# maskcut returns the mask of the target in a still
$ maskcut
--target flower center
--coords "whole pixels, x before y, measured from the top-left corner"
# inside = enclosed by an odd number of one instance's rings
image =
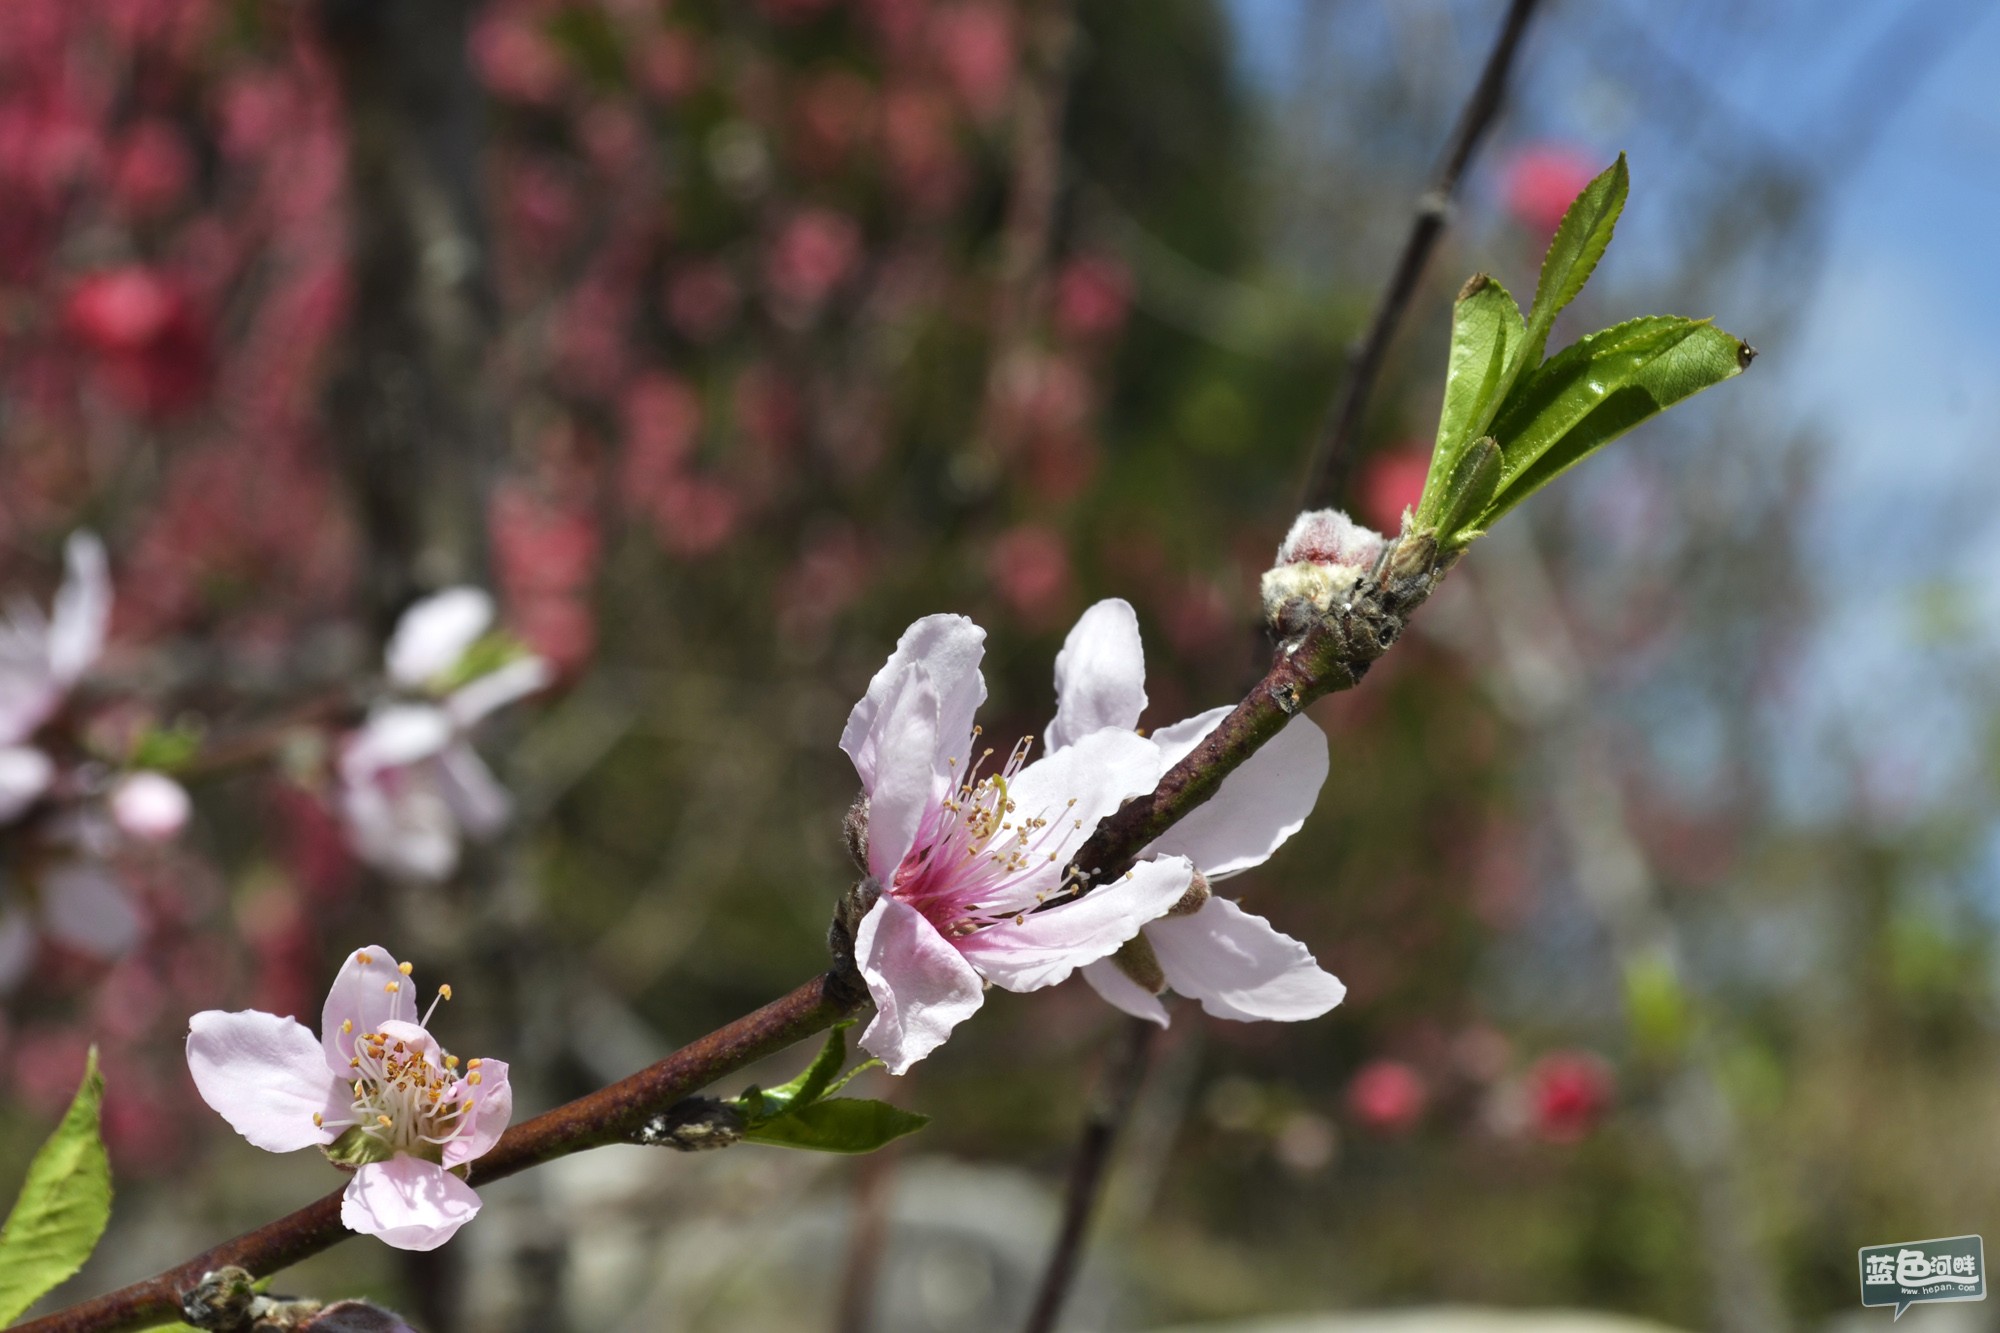
[[[1034,739],[1025,736],[1014,745],[998,770],[984,775],[980,771],[996,752],[990,747],[982,749],[942,802],[927,811],[913,846],[895,873],[892,892],[919,910],[946,936],[964,936],[1016,912],[994,912],[992,902],[1001,889],[1023,876],[1060,859],[1061,823],[1044,812],[1021,815],[1010,786],[1026,764]],[[1047,898],[1047,892],[1036,893],[1037,902]],[[975,744],[982,730],[974,727]],[[1077,802],[1069,800],[1065,812]]]
[[[440,1001],[451,999],[451,987],[444,985],[419,1023],[392,1022],[375,1031],[357,1033],[351,1019],[342,1024],[340,1046],[349,1053],[350,1120],[328,1121],[315,1112],[315,1124],[346,1128],[344,1156],[377,1161],[398,1153],[441,1161],[443,1146],[471,1132],[476,1101],[471,1091],[482,1082],[481,1059],[468,1060],[461,1071],[459,1058],[444,1051],[424,1029]],[[406,977],[411,965],[401,965]]]

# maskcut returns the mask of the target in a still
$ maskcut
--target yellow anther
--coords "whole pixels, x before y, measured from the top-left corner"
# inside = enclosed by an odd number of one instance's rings
[[[397,993],[400,989],[400,983],[395,981],[390,981],[384,986],[385,993]]]
[[[365,966],[372,963],[372,956],[364,952],[357,952],[354,957],[357,963]]]
[[[385,1128],[393,1126],[393,1121],[391,1117],[385,1114],[378,1114],[377,1119],[378,1123]]]
[[[406,961],[398,964],[398,971],[405,976],[410,976],[413,971],[413,964]]]
[[[342,1024],[341,1031],[345,1034],[351,1034],[354,1030],[354,1024],[352,1019],[345,1019]]]
[[[455,1069],[459,1063],[459,1058],[454,1055],[446,1055],[444,1062],[447,1069]]]
[[[478,1069],[483,1063],[483,1058],[473,1058],[468,1061],[466,1066],[468,1070]]]
[[[473,1086],[479,1086],[482,1082],[482,1074],[476,1071],[469,1073],[466,1081]]]
[[[317,1126],[323,1127],[324,1121],[322,1113],[316,1112],[312,1115],[313,1122]]]
[[[439,995],[444,999],[448,1001],[452,999],[453,992],[450,984],[442,984],[439,988]]]

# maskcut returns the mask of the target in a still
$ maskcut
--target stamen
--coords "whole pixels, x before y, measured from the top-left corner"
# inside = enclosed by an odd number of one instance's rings
[[[397,993],[400,989],[400,982],[392,981],[385,984],[384,989],[385,993]]]
[[[398,971],[406,977],[411,975],[413,971],[413,963],[406,961],[398,964]]]

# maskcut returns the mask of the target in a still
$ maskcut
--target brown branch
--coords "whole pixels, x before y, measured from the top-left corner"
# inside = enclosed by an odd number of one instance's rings
[[[1147,1073],[1157,1026],[1146,1019],[1128,1018],[1100,1079],[1098,1090],[1071,1161],[1060,1226],[1046,1265],[1023,1333],[1052,1333],[1080,1266],[1088,1232],[1113,1151]]]
[[[1133,800],[1103,822],[1080,851],[1071,868],[1088,885],[1116,878],[1162,832],[1211,797],[1225,778],[1306,705],[1325,694],[1352,687],[1394,642],[1446,569],[1429,538],[1410,535],[1392,545],[1380,567],[1298,641],[1282,645],[1275,664],[1253,691],[1147,795]],[[499,1178],[576,1151],[628,1139],[649,1119],[719,1078],[827,1028],[859,1008],[866,998],[849,962],[625,1079],[514,1127],[473,1168],[474,1183]],[[297,1212],[226,1242],[157,1276],[20,1326],[14,1333],[113,1333],[169,1318],[208,1272],[231,1264],[263,1277],[346,1239],[337,1191]]]
[[[1344,487],[1345,473],[1373,386],[1380,374],[1391,339],[1413,297],[1424,268],[1445,227],[1460,180],[1502,105],[1513,60],[1538,0],[1512,0],[1478,80],[1459,117],[1428,190],[1422,196],[1404,246],[1364,338],[1349,347],[1342,384],[1308,464],[1300,509],[1330,506]]]

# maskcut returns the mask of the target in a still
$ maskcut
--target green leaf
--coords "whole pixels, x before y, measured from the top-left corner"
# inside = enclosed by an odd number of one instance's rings
[[[1502,474],[1502,452],[1490,435],[1478,439],[1462,454],[1445,488],[1435,529],[1440,547],[1447,550],[1464,546],[1482,533],[1475,523],[1491,504]]]
[[[1559,474],[1607,442],[1690,395],[1740,374],[1754,354],[1747,345],[1710,323],[1673,316],[1643,317],[1585,337],[1548,361],[1510,396],[1493,431],[1504,457],[1496,496],[1477,521],[1482,529]]]
[[[1466,447],[1491,420],[1498,406],[1498,394],[1505,371],[1518,352],[1526,328],[1513,297],[1492,277],[1480,273],[1469,280],[1456,298],[1444,395],[1431,472],[1416,513],[1419,528],[1435,523],[1447,483]]]
[[[826,1152],[856,1154],[872,1152],[927,1125],[929,1118],[874,1099],[838,1098],[806,1105],[777,1119],[745,1130],[743,1140],[774,1146]]]
[[[807,1070],[785,1084],[769,1090],[748,1089],[738,1101],[749,1125],[754,1126],[803,1109],[813,1104],[828,1092],[846,1057],[844,1030],[852,1023],[841,1023],[830,1031],[821,1050]]]
[[[1588,184],[1567,209],[1546,253],[1527,324],[1525,354],[1512,378],[1539,365],[1555,317],[1579,294],[1607,248],[1629,192],[1629,172],[1622,152],[1612,166]]]
[[[108,1224],[111,1202],[110,1170],[99,1127],[104,1086],[94,1046],[89,1050],[84,1078],[61,1123],[32,1159],[19,1197],[0,1232],[0,1325],[11,1321],[35,1301],[76,1272],[90,1255]]]

